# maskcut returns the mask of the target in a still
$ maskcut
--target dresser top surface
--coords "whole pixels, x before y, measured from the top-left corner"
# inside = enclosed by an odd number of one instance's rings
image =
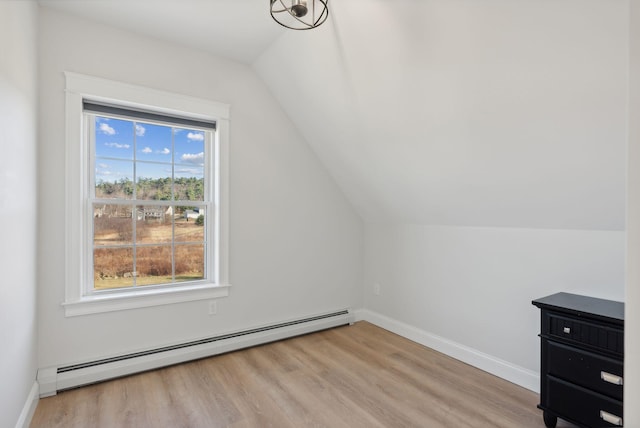
[[[589,316],[620,322],[624,322],[624,303],[620,302],[591,297],[562,292],[541,298],[532,301],[532,304],[542,309],[548,309],[571,313],[580,316]]]

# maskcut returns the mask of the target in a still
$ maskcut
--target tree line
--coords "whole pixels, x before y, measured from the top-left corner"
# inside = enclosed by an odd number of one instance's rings
[[[141,177],[135,184],[128,178],[122,178],[113,182],[100,180],[96,184],[96,198],[131,198],[134,193],[134,185],[137,199],[152,200],[172,200],[172,185],[174,194],[173,200],[193,200],[200,201],[204,199],[204,181],[202,178],[190,177],[182,177],[171,179],[170,177],[153,179]]]

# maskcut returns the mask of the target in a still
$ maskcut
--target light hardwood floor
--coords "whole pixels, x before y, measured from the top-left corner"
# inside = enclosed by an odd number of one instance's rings
[[[174,366],[68,391],[40,400],[30,427],[137,427],[392,427],[513,428],[544,427],[541,411],[536,408],[538,396],[534,393],[365,322],[352,325]],[[560,421],[557,428],[573,426]]]

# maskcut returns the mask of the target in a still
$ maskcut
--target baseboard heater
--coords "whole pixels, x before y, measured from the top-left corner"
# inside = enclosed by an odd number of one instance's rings
[[[220,354],[339,326],[354,323],[354,316],[346,309],[337,311],[224,334],[168,346],[131,353],[65,366],[40,368],[37,375],[40,397],[52,396],[60,391],[145,371]]]

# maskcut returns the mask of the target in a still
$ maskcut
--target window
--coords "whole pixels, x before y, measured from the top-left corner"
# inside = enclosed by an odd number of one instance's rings
[[[69,316],[220,297],[228,294],[227,267],[227,144],[228,106],[213,102],[66,72],[67,86],[67,258],[65,312]]]
[[[160,285],[205,280],[210,276],[207,243],[213,239],[206,214],[212,209],[210,156],[215,124],[150,114],[132,110],[84,102],[84,122],[91,161],[89,195],[88,199],[92,230],[91,243],[93,255],[89,262],[93,265],[86,283],[88,293],[111,289]]]

